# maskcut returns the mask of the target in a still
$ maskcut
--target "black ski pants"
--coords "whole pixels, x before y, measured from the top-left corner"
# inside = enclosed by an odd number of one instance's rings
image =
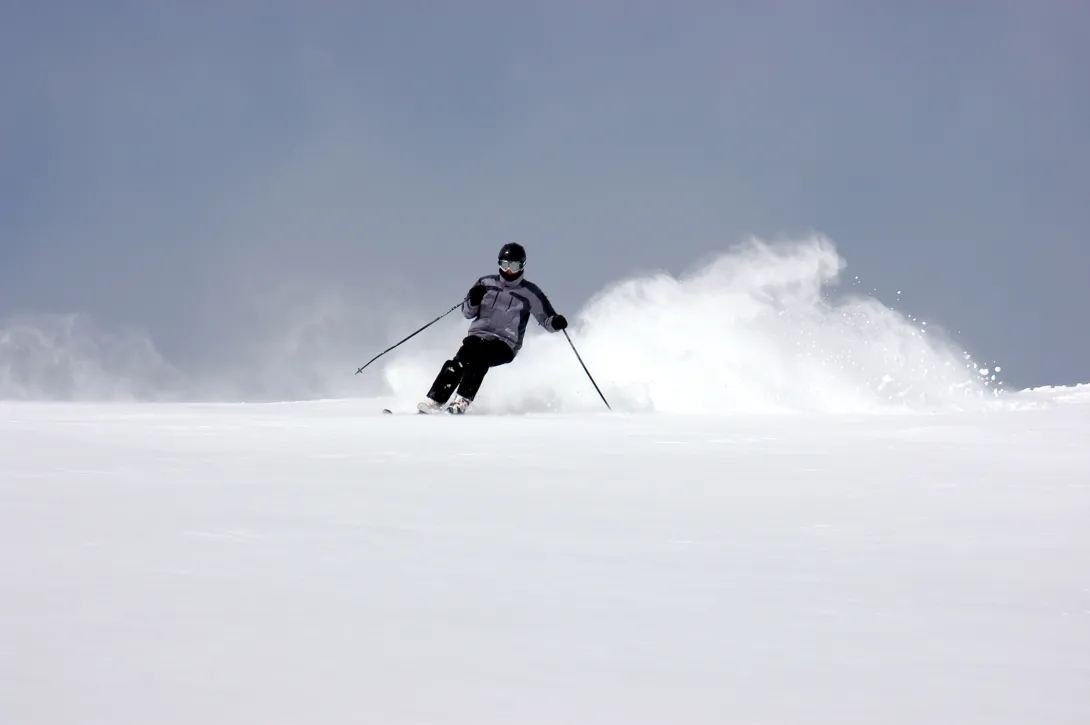
[[[489,368],[510,363],[514,358],[514,352],[508,344],[499,339],[483,338],[472,335],[464,338],[460,347],[453,359],[446,361],[429,390],[427,397],[441,404],[446,403],[457,388],[458,394],[470,400],[474,399]]]

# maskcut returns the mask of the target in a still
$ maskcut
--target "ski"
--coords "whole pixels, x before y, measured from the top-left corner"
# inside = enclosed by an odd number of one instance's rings
[[[413,411],[407,411],[403,410],[399,411],[395,411],[389,408],[381,408],[381,415],[429,415],[433,416],[440,415],[463,415],[466,413],[453,413],[445,408],[432,411],[428,411],[420,409]]]

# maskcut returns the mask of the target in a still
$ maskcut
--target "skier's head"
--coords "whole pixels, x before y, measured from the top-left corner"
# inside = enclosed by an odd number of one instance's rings
[[[524,248],[518,243],[508,243],[503,245],[498,256],[498,262],[501,276],[509,281],[513,281],[521,277],[524,271],[526,260],[526,253]]]

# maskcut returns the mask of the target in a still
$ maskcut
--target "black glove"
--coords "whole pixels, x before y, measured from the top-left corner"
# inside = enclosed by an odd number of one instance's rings
[[[557,314],[553,316],[552,321],[552,325],[553,329],[557,331],[564,330],[567,326],[567,322],[566,318],[562,315]]]
[[[478,306],[482,302],[483,298],[487,291],[487,288],[483,285],[476,285],[470,289],[468,297],[469,301],[472,306]]]

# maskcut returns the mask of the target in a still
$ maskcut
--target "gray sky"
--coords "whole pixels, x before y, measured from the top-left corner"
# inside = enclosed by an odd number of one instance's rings
[[[562,311],[573,311],[605,283],[633,272],[662,268],[677,272],[751,233],[773,238],[816,230],[834,239],[854,276],[889,304],[950,329],[979,359],[999,361],[1015,386],[1090,381],[1088,249],[1090,141],[1090,5],[1076,0],[1020,2],[636,2],[569,0],[509,3],[95,2],[10,0],[0,13],[0,314],[86,311],[109,324],[132,324],[147,330],[171,360],[204,371],[234,368],[283,351],[282,341],[308,314],[328,320],[291,354],[342,355],[357,363],[452,305],[477,275],[491,272],[499,244],[516,239],[529,247],[532,274]]]

